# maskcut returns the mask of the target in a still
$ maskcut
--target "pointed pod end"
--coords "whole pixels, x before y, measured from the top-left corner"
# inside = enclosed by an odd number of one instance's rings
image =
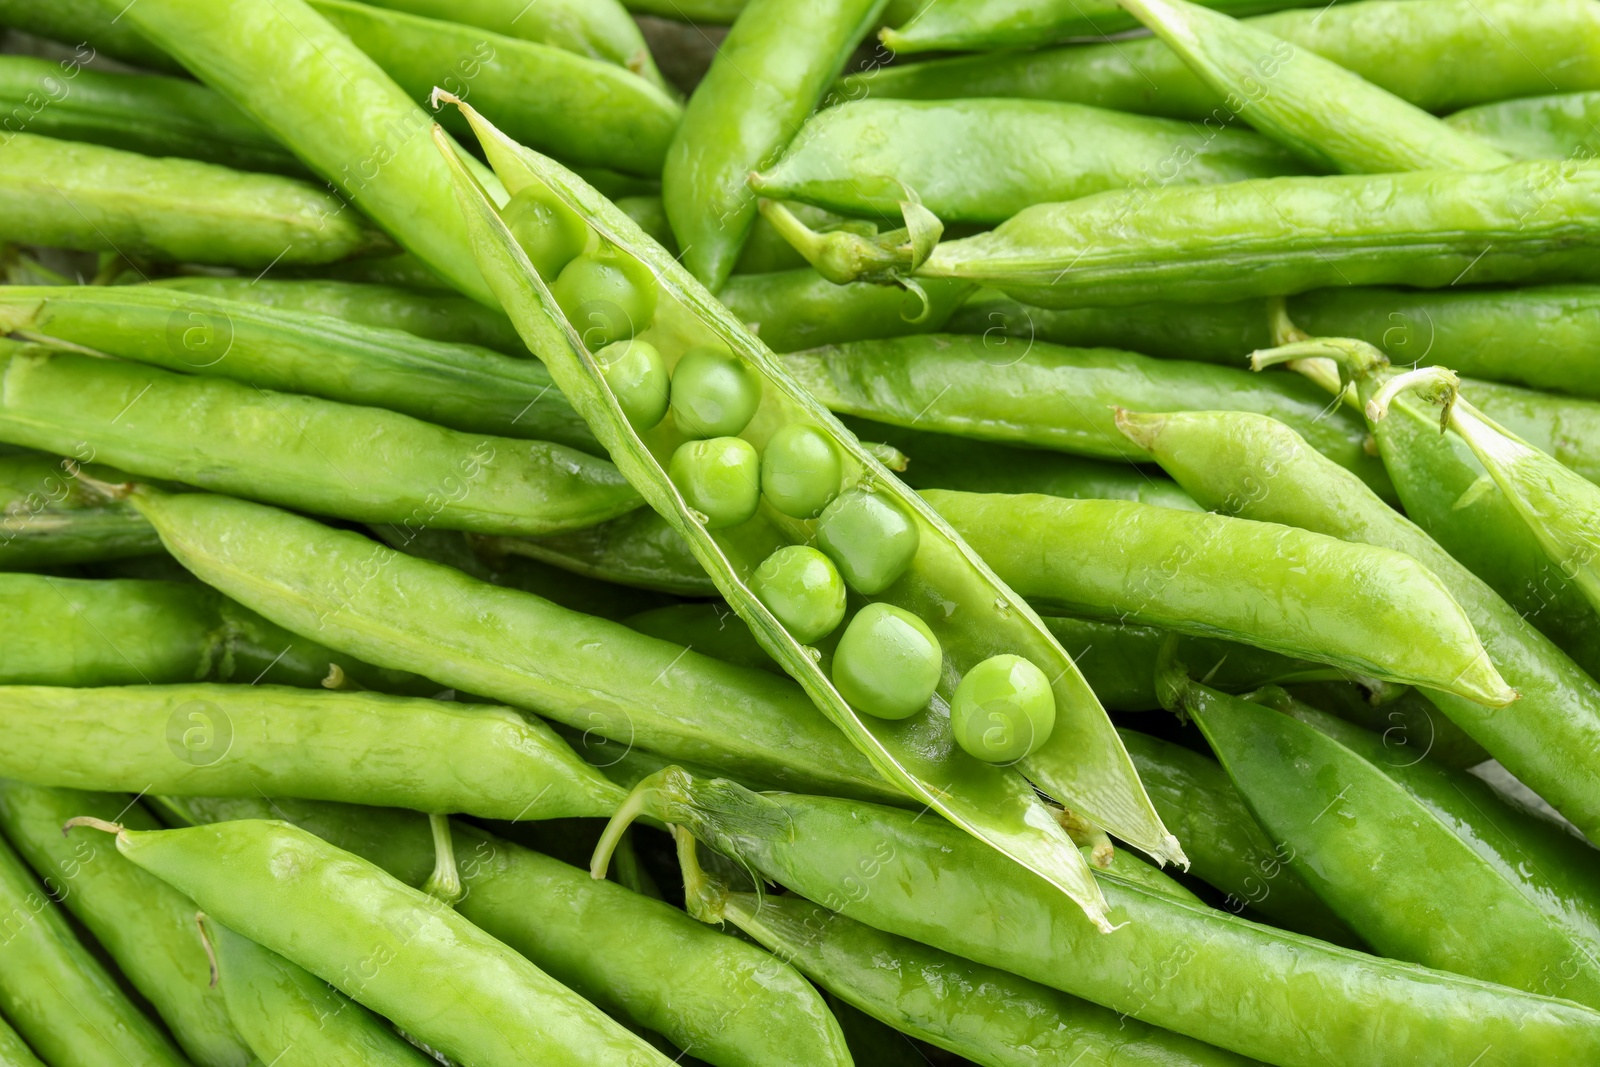
[[[464,104],[460,97],[438,86],[434,86],[429,97],[429,105],[434,110],[438,110],[445,103],[453,104],[460,107]]]
[[[116,823],[90,816],[81,816],[68,819],[62,826],[62,833],[65,837],[71,829],[84,826],[121,836],[125,831],[122,824]]]
[[[1133,412],[1121,407],[1114,407],[1114,418],[1116,426],[1127,438],[1147,452],[1152,452],[1156,441],[1168,423],[1170,417],[1166,414]]]

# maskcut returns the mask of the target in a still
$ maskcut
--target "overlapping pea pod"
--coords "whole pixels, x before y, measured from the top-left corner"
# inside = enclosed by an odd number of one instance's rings
[[[186,895],[205,913],[312,973],[438,1051],[460,1062],[564,1067],[667,1067],[670,1061],[506,945],[488,935],[439,900],[407,886],[371,864],[283,821],[242,820],[174,830],[134,831],[90,817],[81,823],[114,832],[121,854]]]
[[[1456,112],[1445,119],[1452,127],[1484,140],[1510,155],[1520,158],[1593,158],[1598,151],[1594,133],[1596,120],[1600,117],[1600,93],[1588,91],[1525,97],[1481,105]]]
[[[759,382],[762,409],[736,426],[765,444],[783,426],[809,427],[843,469],[829,499],[846,483],[857,482],[856,499],[878,500],[867,510],[893,513],[847,536],[849,550],[871,559],[857,583],[936,630],[931,651],[948,658],[940,688],[947,692],[961,674],[994,655],[1022,653],[1045,677],[1059,717],[1049,739],[1018,766],[1036,782],[1081,815],[1164,860],[1182,858],[1150,808],[1108,721],[1071,662],[1029,608],[1004,587],[944,524],[791,380],[743,326],[623,214],[559,166],[507,140],[470,108],[460,104],[477,128],[487,153],[513,194],[551,195],[597,230],[610,255],[652,275],[645,283],[661,293],[652,335],[673,349],[713,341]],[[857,713],[813,655],[747,585],[763,558],[742,555],[735,540],[714,535],[709,517],[692,506],[663,463],[682,438],[676,427],[643,433],[636,431],[601,368],[490,203],[460,169],[458,191],[482,266],[510,315],[635,486],[689,543],[696,557],[762,644],[891,782],[1062,887],[1094,915],[1100,897],[1082,860],[1039,804],[1026,780],[1014,770],[988,766],[956,749],[941,708],[889,723]],[[753,506],[727,528],[772,526],[790,541],[811,540],[813,527],[770,508],[752,519]],[[900,555],[894,568],[880,568],[885,549]]]
[[[1110,873],[1096,874],[1120,924],[1113,934],[1102,934],[1044,881],[945,823],[898,810],[797,794],[754,794],[730,782],[698,780],[671,768],[639,785],[612,827],[641,812],[671,823],[764,876],[859,922],[1043,984],[1140,1019],[1284,1067],[1325,1067],[1330,1056],[1375,1067],[1447,1067],[1477,1060],[1479,1067],[1503,1067],[1531,1062],[1587,1062],[1600,1054],[1600,1015],[1577,1004],[1340,948],[1158,893]],[[1237,988],[1240,994],[1219,1003],[1217,990]]]
[[[742,940],[726,937],[690,919],[681,910],[602,880],[591,879],[587,871],[459,822],[453,826],[464,893],[455,908],[474,925],[522,953],[557,980],[618,1017],[657,1032],[715,1067],[753,1067],[782,1064],[805,1067],[843,1064],[837,1029],[817,994],[789,967]],[[435,860],[428,822],[414,812],[258,797],[162,799],[162,810],[188,825],[246,819],[283,819],[369,861],[410,886],[423,886]]]
[[[44,1067],[22,1039],[4,1018],[0,1016],[0,1062],[7,1067]]]
[[[1510,770],[1591,837],[1600,831],[1600,775],[1590,755],[1600,747],[1600,686],[1529,621],[1412,522],[1374,496],[1360,482],[1320,456],[1287,427],[1265,418],[1239,412],[1126,415],[1122,422],[1201,503],[1226,513],[1295,525],[1345,539],[1385,546],[1411,554],[1443,581],[1470,616],[1494,664],[1521,695],[1512,712],[1487,713],[1482,706],[1433,690],[1423,694]],[[1424,417],[1415,435],[1419,441],[1440,441],[1437,418]],[[1376,425],[1381,440],[1411,418],[1398,411]],[[1443,502],[1430,510],[1449,513],[1451,502],[1464,486],[1445,484]],[[1413,497],[1407,501],[1412,516],[1422,522]],[[1502,550],[1505,544],[1497,535],[1487,538]],[[1426,736],[1409,739],[1425,746]]]
[[[29,452],[0,455],[0,570],[17,570],[142,556],[160,552],[159,537],[130,506],[107,497],[81,480],[78,463]],[[0,345],[0,352],[11,348]]]

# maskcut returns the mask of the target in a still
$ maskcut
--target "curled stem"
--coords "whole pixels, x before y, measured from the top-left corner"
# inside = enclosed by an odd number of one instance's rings
[[[1282,346],[1311,340],[1311,336],[1303,331],[1293,322],[1288,313],[1286,297],[1281,296],[1269,297],[1267,306],[1270,332],[1274,346]]]
[[[214,989],[219,985],[219,967],[213,944],[206,928],[207,917],[205,913],[196,911],[195,920],[204,952],[208,961],[209,971],[209,980],[208,987]]]
[[[1459,399],[1460,377],[1453,371],[1445,367],[1431,366],[1411,370],[1395,376],[1384,382],[1370,398],[1365,408],[1368,419],[1379,421],[1387,416],[1389,408],[1397,396],[1406,392],[1415,392],[1425,401],[1441,407],[1440,432],[1445,433],[1450,427],[1455,407]]]
[[[651,811],[656,798],[658,783],[664,775],[679,770],[670,766],[641,780],[624,800],[608,823],[597,845],[591,860],[590,871],[592,878],[599,880],[606,878],[611,859],[623,838],[624,833],[635,820]]]
[[[685,906],[690,915],[703,922],[720,923],[724,918],[724,910],[729,890],[725,884],[702,867],[698,859],[696,838],[682,826],[672,826],[670,830],[674,838],[685,889]]]
[[[62,827],[63,836],[76,827],[85,826],[105,832],[119,835],[124,832],[124,828],[121,824],[101,819],[91,816],[72,817],[64,823]]]
[[[781,202],[763,199],[758,202],[758,208],[784,239],[793,247],[823,276],[836,284],[866,281],[882,284],[904,284],[901,276],[914,270],[927,254],[919,248],[926,242],[926,227],[917,233],[905,228],[878,234],[864,234],[842,229],[821,232],[811,229]]]
[[[448,815],[428,814],[435,852],[435,867],[423,887],[423,891],[453,907],[464,894],[456,862],[449,819]]]

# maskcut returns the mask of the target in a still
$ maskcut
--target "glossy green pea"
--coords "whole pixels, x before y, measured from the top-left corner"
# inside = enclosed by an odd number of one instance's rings
[[[697,346],[684,353],[673,369],[671,403],[675,423],[686,434],[703,438],[738,435],[753,418],[761,399],[761,384],[755,374],[727,350],[713,346]]]
[[[761,457],[761,476],[762,492],[769,503],[781,513],[795,518],[808,519],[816,516],[838,496],[843,469],[838,454],[827,437],[813,426],[796,423],[784,427],[770,438]]]
[[[661,422],[668,408],[670,388],[668,371],[658,350],[649,342],[633,339],[614,343],[595,352],[595,358],[607,383],[631,425],[638,431],[649,430]]]
[[[834,631],[843,620],[846,609],[846,592],[844,582],[827,556],[809,546],[791,545],[774,552],[757,569],[751,582],[752,591],[799,643],[810,644]]]
[[[983,661],[964,675],[951,700],[952,727],[958,744],[972,756],[990,762],[1009,762],[1023,758],[1044,744],[1055,726],[1055,704],[1048,680],[1035,664],[1014,655],[1002,654]]]
[[[920,541],[918,529],[895,503],[869,490],[856,488],[843,493],[823,512],[817,527],[816,542],[835,564],[847,585],[859,593],[872,596],[886,589],[903,575],[916,555]]]
[[[541,187],[532,186],[517,192],[501,211],[503,220],[542,278],[548,282],[554,281],[568,264],[584,251],[589,239],[589,229],[582,219]]]
[[[706,517],[705,525],[709,529],[720,529],[744,523],[755,515],[760,500],[760,461],[754,447],[739,437],[718,437],[713,439],[684,442],[674,453],[669,464],[669,475],[690,506]]]
[[[904,719],[924,709],[933,695],[942,672],[942,651],[937,639],[924,621],[910,612],[888,603],[871,603],[858,612],[846,628],[834,654],[832,678],[841,695],[860,712],[884,719]]]
[[[567,317],[578,331],[586,347],[595,350],[617,341],[629,339],[648,327],[654,317],[657,299],[657,284],[649,269],[630,256],[614,249],[603,249],[578,256],[565,266],[551,287],[551,292]]]

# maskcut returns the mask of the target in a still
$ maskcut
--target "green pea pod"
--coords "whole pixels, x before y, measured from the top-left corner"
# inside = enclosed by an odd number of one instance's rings
[[[44,1067],[22,1039],[4,1018],[0,1018],[0,1063],[7,1067]]]
[[[1226,129],[1198,133],[1190,124],[1065,103],[994,99],[923,102],[868,99],[828,108],[810,118],[780,161],[749,179],[754,190],[772,198],[806,201],[847,214],[896,216],[907,185],[917,192],[923,205],[944,221],[998,223],[1034,204],[1067,200],[1111,189],[1235,181],[1306,172],[1287,151],[1251,132]]]
[[[751,274],[734,273],[718,293],[718,299],[774,352],[789,352],[818,345],[940,331],[971,287],[961,282],[936,282],[922,286],[920,295],[864,283],[837,286],[803,264],[802,268]]]
[[[685,597],[708,597],[717,595],[717,588],[678,529],[651,509],[641,509],[619,519],[582,530],[539,538],[481,538],[476,542],[488,551],[531,558],[584,576]],[[784,543],[772,530],[740,531],[745,554],[769,554]]]
[[[167,479],[348,519],[499,534],[540,534],[585,527],[636,509],[641,500],[611,464],[562,445],[463,434],[378,408],[360,407],[295,394],[270,392],[224,379],[175,374],[155,368],[67,353],[13,355],[0,364],[0,439],[63,454],[88,447],[98,458],[138,475]]]
[[[446,292],[421,292],[403,287],[330,280],[275,280],[258,278],[193,276],[163,279],[155,285],[222,301],[240,301],[289,312],[331,316],[357,325],[388,330],[401,330],[428,340],[489,348],[507,355],[525,358],[527,351],[504,315],[469,299]]]
[[[22,131],[72,141],[83,141],[151,156],[177,156],[240,169],[303,176],[305,172],[298,162],[250,119],[208,89],[185,80],[150,74],[128,74],[84,68],[80,56],[57,61],[8,54],[0,60],[0,104]]]
[[[180,61],[192,74],[241,109],[433,270],[467,295],[491,305],[492,301],[472,262],[462,226],[449,201],[447,173],[426,135],[432,122],[393,80],[348,38],[301,0],[143,0],[116,18]],[[498,184],[474,163],[465,163],[494,191]],[[215,241],[215,226],[206,226],[206,239]]]
[[[0,686],[8,731],[8,749],[0,759],[0,774],[36,784],[100,790],[150,790],[178,795],[252,795],[260,791],[321,799],[392,804],[436,813],[467,812],[489,818],[551,818],[610,814],[623,793],[580,758],[545,725],[510,709],[355,692],[310,691],[270,686],[247,687],[198,683],[186,685],[79,688]],[[440,752],[450,753],[448,764],[438,762]]]
[[[721,344],[760,385],[762,405],[746,433],[764,445],[785,424],[811,425],[849,473],[842,486],[863,481],[917,532],[908,563],[874,592],[938,629],[936,640],[956,676],[1004,648],[1027,652],[1030,661],[1048,663],[1058,717],[1050,740],[1020,764],[1021,770],[1069,807],[1165,861],[1181,857],[1163,831],[1094,696],[1034,614],[1000,583],[942,522],[783,372],[767,350],[678,264],[649,241],[628,218],[554,163],[508,141],[464,104],[501,179],[514,193],[532,187],[554,191],[623,255],[648,268],[664,296],[656,311],[662,343],[680,349],[696,342]],[[664,469],[680,438],[676,424],[641,436],[633,430],[596,363],[492,207],[461,170],[458,194],[472,226],[483,270],[532,349],[537,350],[631,481],[686,540],[725,598],[751,627],[759,641],[888,780],[1032,868],[1050,872],[1050,879],[1093,912],[1099,897],[1081,857],[1037,817],[1043,812],[1028,780],[1010,770],[982,764],[941,739],[937,753],[912,735],[930,727],[945,738],[943,715],[891,722],[863,716],[837,691],[820,663],[745,584],[765,557],[742,553],[743,535],[718,539]],[[771,508],[747,528],[774,528],[791,541],[810,540],[812,528]]]
[[[1361,947],[1361,939],[1313,892],[1289,862],[1294,857],[1288,846],[1269,837],[1216,761],[1185,747],[1125,729],[1120,733],[1166,823],[1175,827],[1194,863],[1191,873],[1226,894],[1224,907],[1238,915],[1248,908],[1280,927],[1343,946]]]
[[[748,173],[770,162],[789,142],[883,10],[885,0],[753,0],[742,9],[689,102],[662,171],[663,199],[685,261],[692,274],[714,291],[728,278],[756,215],[756,199],[747,184]]]
[[[1395,682],[1431,686],[1498,708],[1518,699],[1493,666],[1464,611],[1434,575],[1406,554],[1276,524],[1163,508],[1126,501],[1074,501],[1038,495],[979,495],[935,490],[923,495],[1007,582],[1031,602],[1109,621],[1126,620],[1202,636],[1221,637]]]
[[[1115,460],[1147,461],[1149,455],[1115,429],[1114,408],[1191,410],[1211,408],[1247,410],[1272,415],[1295,426],[1323,451],[1385,493],[1393,493],[1378,461],[1364,451],[1364,425],[1351,413],[1329,407],[1325,393],[1307,382],[1253,377],[1245,370],[1155,359],[1110,349],[1071,349],[992,336],[932,335],[825,347],[785,356],[783,366],[814,396],[830,409],[895,425]]]
[[[1445,119],[1453,128],[1483,140],[1511,156],[1527,159],[1546,158],[1565,159],[1594,157],[1598,150],[1593,126],[1600,115],[1600,93],[1589,91],[1536,96],[1484,104],[1456,112]]]
[[[673,768],[641,784],[612,828],[639,811],[672,823],[769,879],[864,924],[999,969],[1234,1052],[1288,1067],[1324,1067],[1331,1048],[1348,1062],[1384,1067],[1463,1064],[1478,1056],[1480,1067],[1537,1062],[1584,1062],[1600,1053],[1600,1015],[1584,1007],[1406,963],[1375,958],[1151,892],[1109,872],[1097,875],[1120,927],[1105,935],[1042,880],[943,822],[904,812],[813,796],[752,793],[730,782],[697,780]],[[1217,991],[1242,985],[1246,994],[1219,999]]]
[[[1384,955],[1593,1006],[1600,1001],[1600,900],[1594,888],[1600,870],[1585,845],[1552,826],[1501,805],[1483,782],[1386,749],[1381,739],[1301,706],[1293,717],[1188,681],[1177,685],[1177,704],[1195,720],[1258,820],[1289,849],[1289,860],[1312,889]]]
[[[136,989],[151,1004],[186,1054],[200,1067],[246,1067],[252,1055],[231,1022],[220,991],[208,987],[206,958],[194,928],[194,905],[162,881],[126,861],[95,834],[61,832],[66,820],[85,814],[120,820],[139,829],[159,829],[158,822],[129,796],[36,787],[0,779],[0,828],[71,914],[86,927]]]
[[[0,164],[0,234],[12,241],[167,260],[235,266],[259,270],[275,263],[294,264],[322,263],[384,252],[391,243],[335,197],[309,183],[276,175],[248,173],[192,160],[148,157],[101,146],[18,133],[9,135]]]
[[[191,374],[198,371],[259,387],[392,410],[457,430],[552,441],[592,452],[599,451],[591,433],[554,387],[547,371],[535,359],[514,359],[468,345],[424,341],[404,332],[157,287],[0,287],[0,324],[11,332],[52,345],[75,347]]]
[[[1441,169],[1488,170],[1511,163],[1510,158],[1487,144],[1456,129],[1333,62],[1205,6],[1180,0],[1124,0],[1124,6],[1184,60],[1191,70],[1224,97],[1227,109],[1313,166],[1352,174]]]
[[[647,635],[677,642],[724,662],[782,673],[782,669],[756,641],[748,626],[722,602],[711,601],[669,605],[639,613],[623,620],[629,627]]]
[[[800,687],[775,684],[770,674],[723,665],[673,644],[640,636],[621,625],[558,607],[538,597],[475,580],[452,568],[394,552],[361,536],[261,505],[198,493],[162,496],[142,491],[133,498],[179,561],[207,583],[281,625],[373,664],[415,670],[445,685],[536,711],[576,729],[776,786],[817,788],[844,795],[893,800],[900,796],[813,706]]]
[[[746,4],[748,0],[625,0],[624,5],[630,11],[656,15],[677,20],[724,25],[731,23]]]
[[[440,1052],[462,1062],[603,1067],[663,1067],[671,1062],[525,959],[433,897],[404,885],[373,865],[285,822],[245,820],[177,830],[133,831],[94,820],[100,827],[114,830],[119,852],[193,899],[200,909],[235,931],[295,963]]]
[[[1593,60],[1592,45],[1600,35],[1600,18],[1586,0],[1368,0],[1258,16],[1246,24],[1334,62],[1424,110],[1443,113],[1478,104],[1544,93],[1600,88],[1600,66]],[[1136,39],[1018,53],[1012,52],[881,67],[844,78],[835,91],[848,99],[899,97],[940,98],[1019,96],[1069,101],[1221,125],[1231,115],[1224,100],[1159,39]],[[1029,4],[1030,11],[1046,10],[1053,5]]]
[[[1445,717],[1420,690],[1409,689],[1393,699],[1379,702],[1363,694],[1356,687],[1313,683],[1292,683],[1292,688],[1282,683],[1271,683],[1264,692],[1280,687],[1295,700],[1380,736],[1387,747],[1396,752],[1419,753],[1440,765],[1463,771],[1493,758],[1482,746],[1451,720]],[[1229,692],[1243,692],[1243,687],[1225,688],[1206,681],[1207,685]]]
[[[1456,724],[1590,836],[1600,832],[1600,776],[1585,754],[1600,748],[1600,686],[1525,618],[1413,523],[1376,498],[1355,479],[1322,458],[1288,428],[1269,419],[1238,413],[1126,416],[1124,423],[1199,502],[1225,513],[1291,524],[1333,536],[1393,548],[1413,556],[1442,580],[1471,617],[1492,661],[1521,696],[1512,715],[1486,713],[1480,705],[1431,690],[1424,694]],[[1410,421],[1396,415],[1377,424],[1380,439]],[[1440,441],[1437,422],[1418,428],[1418,439]],[[1409,478],[1401,478],[1411,515],[1420,519]],[[1437,468],[1417,467],[1419,480]],[[1454,497],[1446,484],[1445,512]]]
[[[146,556],[160,551],[159,537],[130,505],[107,498],[78,479],[79,467],[74,461],[27,453],[0,456],[0,571]]]
[[[174,74],[183,74],[182,68],[125,22],[109,18],[104,6],[97,0],[65,0],[47,5],[36,4],[30,0],[0,0],[0,24],[73,46],[74,61],[88,63],[100,52],[134,65]]]
[[[54,1067],[98,1067],[102,1064],[131,1061],[156,1067],[187,1067],[188,1062],[161,1028],[132,1003],[103,965],[78,940],[58,906],[36,882],[31,872],[4,839],[0,837],[0,907],[6,917],[0,947],[0,1010],[37,1054]]]

